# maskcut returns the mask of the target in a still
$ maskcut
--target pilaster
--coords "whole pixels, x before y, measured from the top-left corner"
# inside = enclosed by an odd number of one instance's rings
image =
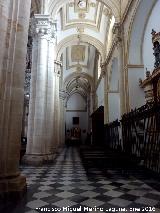
[[[120,100],[120,112],[122,116],[125,112],[126,111],[125,106],[126,97],[125,96],[125,89],[124,91],[125,85],[125,75],[123,65],[124,58],[123,57],[123,25],[122,27],[121,23],[115,23],[113,29],[113,33],[115,37],[115,40],[118,52],[118,64],[120,76],[119,83]]]

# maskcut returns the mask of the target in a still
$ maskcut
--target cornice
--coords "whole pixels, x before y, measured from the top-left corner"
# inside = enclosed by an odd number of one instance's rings
[[[144,65],[142,64],[129,64],[128,63],[127,68],[144,68]]]
[[[51,19],[49,15],[43,14],[35,14],[33,18],[31,20],[30,35],[31,33],[32,37],[38,37],[36,36],[40,37],[48,39],[46,40],[55,39],[56,27],[56,22],[55,22]]]

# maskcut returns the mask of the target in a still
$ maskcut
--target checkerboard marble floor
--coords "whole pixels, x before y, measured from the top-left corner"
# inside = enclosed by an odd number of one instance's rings
[[[0,212],[11,213],[20,213],[27,212],[25,213],[48,212],[71,212],[71,210],[75,212],[124,212],[124,210],[130,212],[151,212],[150,209],[155,210],[156,213],[160,213],[160,185],[159,181],[152,178],[148,178],[141,174],[139,176],[131,174],[127,177],[123,176],[119,171],[112,170],[108,170],[105,174],[95,169],[90,170],[89,174],[85,172],[77,149],[72,147],[68,148],[65,148],[57,158],[54,164],[41,167],[33,167],[29,166],[21,167],[22,172],[27,178],[27,192],[23,200],[16,203],[11,203],[6,205],[3,203],[0,208]]]

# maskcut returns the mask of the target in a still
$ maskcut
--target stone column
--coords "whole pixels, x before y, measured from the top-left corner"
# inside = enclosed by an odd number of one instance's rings
[[[16,0],[11,1],[7,0],[1,0],[0,3],[0,21],[1,19],[0,28],[1,33],[0,36],[1,49],[0,58],[1,67],[0,65],[0,148],[1,152],[0,159],[0,199],[6,195],[8,198],[10,194],[13,198],[17,197],[14,195],[21,195],[26,187],[26,181],[25,177],[21,176],[19,169],[20,149],[21,141],[22,119],[23,113],[24,91],[24,80],[27,48],[28,32],[30,12],[31,0],[22,1]]]
[[[60,98],[60,146],[63,146],[65,142],[65,106],[66,92],[64,90],[60,90],[59,96]]]
[[[29,108],[28,126],[27,143],[26,154],[24,157],[24,161],[29,164],[41,164],[46,161],[53,160],[55,155],[54,142],[54,136],[53,132],[54,128],[54,93],[55,89],[54,66],[54,25],[51,21],[48,15],[42,15],[38,14],[34,16],[33,27],[33,41],[32,60],[31,83],[30,99]]]
[[[60,105],[59,88],[59,84],[61,72],[61,62],[57,61],[55,61],[54,78],[54,142],[56,146],[56,148],[58,148],[60,144]]]
[[[48,14],[48,0],[41,0],[40,2],[41,6],[40,10],[41,12],[41,14]]]

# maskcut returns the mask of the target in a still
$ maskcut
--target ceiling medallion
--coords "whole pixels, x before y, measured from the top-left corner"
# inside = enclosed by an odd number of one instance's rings
[[[80,64],[78,64],[77,67],[77,72],[82,72],[82,68]]]
[[[77,27],[77,32],[80,33],[84,33],[84,28],[82,27]]]
[[[85,9],[87,5],[86,1],[84,0],[79,0],[77,4],[80,9]]]
[[[74,0],[75,10],[76,14],[78,11],[78,13],[83,12],[88,12],[89,8],[89,2],[88,1],[90,0]]]
[[[86,14],[81,12],[81,13],[78,14],[78,15],[80,19],[84,19],[86,15]]]

